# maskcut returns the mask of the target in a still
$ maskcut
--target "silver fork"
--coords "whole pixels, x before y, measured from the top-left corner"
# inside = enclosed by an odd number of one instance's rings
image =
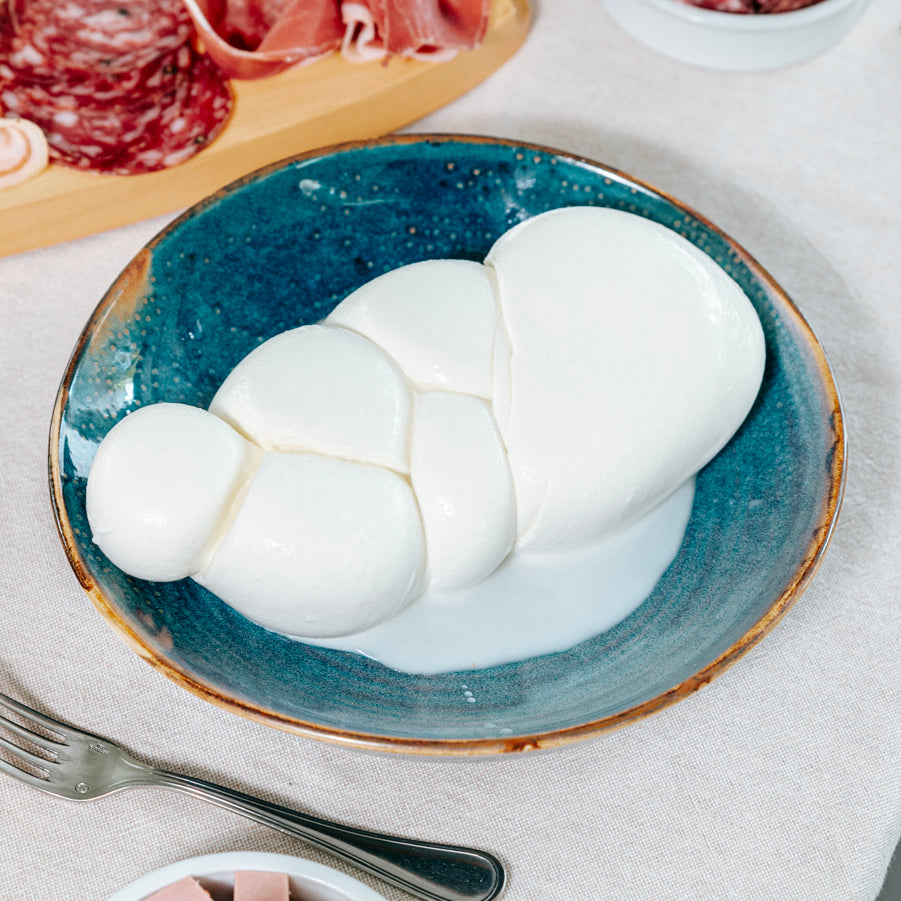
[[[473,849],[390,836],[342,825],[301,813],[204,780],[145,765],[108,740],[45,716],[0,692],[0,727],[44,753],[37,753],[0,735],[0,746],[19,766],[0,758],[1,771],[33,787],[67,799],[79,801],[95,799],[126,788],[153,786],[175,790],[197,797],[312,844],[401,889],[429,901],[489,901],[499,894],[506,878],[500,862],[490,854]],[[2,711],[14,712],[28,727],[21,725]]]

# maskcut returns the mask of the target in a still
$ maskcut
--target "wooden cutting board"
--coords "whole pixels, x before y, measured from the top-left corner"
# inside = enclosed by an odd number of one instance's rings
[[[163,171],[136,176],[105,176],[53,165],[28,182],[0,192],[0,257],[73,239],[187,207],[248,172],[294,154],[340,142],[385,135],[437,109],[481,82],[515,53],[527,35],[530,19],[529,0],[493,0],[487,34],[479,47],[441,64],[394,58],[384,62],[351,63],[337,54],[264,80],[233,82],[236,107],[223,135],[191,160]]]

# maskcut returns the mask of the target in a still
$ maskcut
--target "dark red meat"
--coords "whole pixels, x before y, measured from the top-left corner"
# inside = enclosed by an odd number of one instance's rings
[[[213,62],[187,44],[117,81],[108,75],[96,82],[79,75],[49,83],[13,76],[0,90],[0,102],[5,110],[36,122],[46,133],[51,160],[77,168],[126,175],[155,171],[180,163],[197,153],[221,132],[231,110],[231,91]]]
[[[753,0],[682,0],[683,3],[701,8],[722,12],[745,14],[755,13]]]
[[[779,13],[791,11],[816,4],[821,0],[681,0],[681,2],[698,7],[723,12],[744,14],[767,13]]]
[[[213,61],[193,48],[193,24],[180,0],[12,0],[8,15],[0,24],[0,104],[4,111],[35,121],[47,135],[51,161],[82,169],[121,175],[153,171],[177,164],[196,154],[221,132],[233,106],[230,85]]]
[[[52,76],[61,71],[93,72],[98,71],[121,72],[146,65],[162,55],[179,47],[191,38],[193,27],[182,0],[118,0],[13,0],[3,36],[2,55],[12,67],[39,76]]]
[[[787,12],[813,5],[821,1],[819,0],[758,0],[759,12],[770,13],[778,13]]]

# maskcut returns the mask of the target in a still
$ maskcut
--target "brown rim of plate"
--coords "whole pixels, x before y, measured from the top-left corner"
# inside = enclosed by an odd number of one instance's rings
[[[804,316],[766,269],[736,242],[704,216],[655,186],[591,159],[543,145],[506,139],[462,134],[427,134],[392,136],[337,144],[293,156],[255,171],[223,187],[178,216],[142,249],[105,294],[84,328],[64,372],[53,409],[49,439],[49,474],[52,500],[57,526],[71,567],[97,609],[132,650],[167,677],[206,701],[249,719],[286,732],[350,748],[427,756],[476,756],[516,752],[561,746],[621,727],[655,713],[696,692],[743,656],[776,626],[806,588],[818,568],[833,532],[841,505],[844,488],[847,447],[841,403],[833,375],[822,348]],[[219,690],[160,659],[111,605],[85,567],[74,539],[62,497],[58,454],[61,420],[76,365],[96,323],[113,307],[128,282],[135,283],[134,268],[146,269],[148,252],[184,219],[194,216],[219,197],[286,164],[364,147],[450,142],[500,145],[563,158],[593,169],[607,172],[662,198],[721,237],[766,288],[772,299],[795,321],[813,355],[828,401],[834,438],[828,466],[829,489],[816,529],[793,579],[764,614],[738,641],[692,676],[655,697],[620,712],[576,726],[507,738],[415,739],[337,729],[303,721],[223,695]]]

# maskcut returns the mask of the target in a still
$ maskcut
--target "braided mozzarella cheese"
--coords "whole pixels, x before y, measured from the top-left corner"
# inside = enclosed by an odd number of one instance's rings
[[[234,368],[205,412],[166,403],[132,413],[114,427],[99,448],[88,482],[88,514],[95,540],[115,564],[135,575],[156,580],[192,577],[249,618],[281,633],[323,639],[367,630],[396,614],[425,591],[463,590],[490,576],[512,553],[533,554],[581,549],[649,514],[718,453],[746,417],[759,389],[765,359],[762,328],[749,299],[724,271],[683,237],[647,219],[604,208],[578,207],[547,212],[517,225],[498,240],[483,263],[443,259],[402,267],[368,282],[344,300],[322,323],[290,330],[265,341]]]

